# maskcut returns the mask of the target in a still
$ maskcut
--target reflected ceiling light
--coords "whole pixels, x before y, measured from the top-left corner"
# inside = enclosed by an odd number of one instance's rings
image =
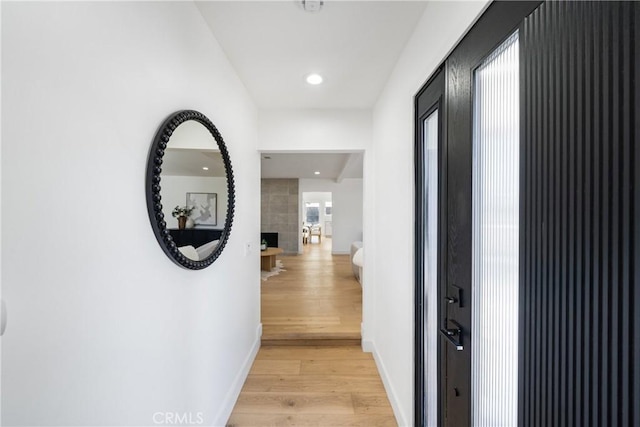
[[[323,78],[321,75],[314,73],[313,74],[309,74],[306,78],[307,83],[313,85],[318,85],[322,83],[323,82]]]
[[[314,173],[315,175],[319,175],[321,173],[319,171],[315,171]]]
[[[204,171],[208,171],[209,169],[209,168],[205,166],[206,167],[202,167],[202,168]]]

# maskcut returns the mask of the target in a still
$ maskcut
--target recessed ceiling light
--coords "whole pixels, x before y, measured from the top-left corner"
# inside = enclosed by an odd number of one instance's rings
[[[315,171],[314,173],[315,175],[319,175],[321,173],[319,171]]]
[[[209,168],[205,166],[206,167],[202,167],[202,168],[204,171],[208,171],[209,169]]]
[[[313,73],[315,74],[309,74],[306,78],[307,83],[313,85],[318,85],[322,83],[323,82],[323,78],[321,75],[317,74]]]
[[[318,12],[322,9],[324,2],[323,0],[300,0],[300,3],[305,11],[313,13]]]

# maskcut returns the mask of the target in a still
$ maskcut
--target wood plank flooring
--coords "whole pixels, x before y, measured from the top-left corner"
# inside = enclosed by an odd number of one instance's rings
[[[301,340],[308,344],[350,345],[358,344],[361,337],[360,325],[362,320],[362,293],[360,285],[352,273],[350,255],[331,255],[331,238],[323,238],[321,243],[311,243],[304,245],[304,255],[278,256],[284,266],[285,271],[262,282],[261,313],[263,328],[262,345],[287,345],[287,340],[297,340],[299,345]]]
[[[287,271],[262,282],[262,315],[263,331],[262,344],[227,425],[231,427],[250,426],[298,426],[337,427],[344,426],[383,427],[397,425],[383,385],[371,354],[362,352],[360,345],[360,332],[362,297],[360,286],[353,276],[349,256],[332,256],[330,250],[331,240],[324,238],[321,245],[316,243],[305,245],[305,253],[301,256],[279,256]]]
[[[321,427],[338,426],[397,426],[392,410],[372,356],[368,353],[363,353],[359,346],[333,346],[327,347],[305,346],[263,346],[260,350],[243,388],[227,425],[231,427],[248,426],[317,426]]]

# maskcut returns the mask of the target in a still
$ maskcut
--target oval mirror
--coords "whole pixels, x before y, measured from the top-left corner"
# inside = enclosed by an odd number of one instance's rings
[[[147,167],[146,189],[148,213],[154,233],[160,245],[169,258],[182,267],[195,270],[209,266],[218,258],[225,246],[232,227],[235,199],[233,173],[227,148],[218,130],[206,116],[194,110],[185,110],[174,113],[166,119],[156,134],[150,152]]]

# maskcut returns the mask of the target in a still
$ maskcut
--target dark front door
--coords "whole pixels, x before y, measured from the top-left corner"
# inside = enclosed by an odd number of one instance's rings
[[[431,296],[429,226],[429,162],[419,158],[432,101],[420,104],[436,77],[418,94],[416,108],[417,179],[416,208],[416,425],[431,425],[429,360],[438,353],[438,426],[548,425],[621,426],[640,425],[640,177],[640,65],[640,7],[638,2],[494,2],[450,55],[437,75],[444,76],[445,90],[440,100],[437,261],[437,345],[430,344],[429,333],[435,329],[429,322]]]
[[[480,250],[491,245],[491,237],[497,229],[513,229],[507,217],[493,218],[488,214],[516,208],[515,215],[517,219],[518,194],[511,195],[506,205],[501,206],[500,188],[480,199],[474,199],[479,193],[478,182],[499,184],[510,183],[517,188],[517,182],[501,176],[487,176],[494,168],[490,157],[479,163],[474,140],[477,112],[486,107],[474,94],[477,84],[476,72],[491,56],[501,53],[501,45],[513,35],[525,17],[538,6],[539,2],[497,2],[492,4],[425,86],[416,99],[416,343],[416,425],[434,425],[434,410],[437,414],[437,424],[446,426],[495,425],[490,411],[482,413],[471,403],[484,396],[482,389],[492,377],[473,379],[473,373],[478,370],[475,361],[486,362],[487,370],[496,369],[496,360],[488,350],[497,332],[517,330],[517,324],[491,319],[499,328],[491,332],[478,317],[484,313],[503,313],[503,307],[496,304],[504,299],[495,293],[495,285],[503,279],[484,275],[480,265],[493,268],[502,261],[504,255],[515,255],[516,264],[511,263],[505,271],[516,272],[516,279],[511,281],[517,291],[518,247],[510,248],[504,253]],[[429,292],[430,279],[429,242],[429,192],[424,190],[428,186],[429,162],[421,157],[420,146],[424,145],[425,123],[438,97],[440,120],[438,166],[439,183],[437,229],[437,295]],[[517,416],[517,382],[502,388],[503,395],[509,395],[513,406],[508,416],[511,421]],[[429,363],[437,355],[437,405],[430,404],[429,391],[434,386]],[[518,341],[516,335],[510,345],[512,354],[504,356],[510,360],[511,378],[518,377],[517,356]],[[516,292],[509,316],[517,318],[518,308]],[[482,281],[484,292],[474,298],[474,284]],[[517,97],[516,104],[505,109],[518,119]],[[502,395],[486,396],[488,404],[502,399]],[[436,309],[437,317],[433,324],[429,324],[429,315]],[[508,172],[517,176],[517,159],[515,168]],[[434,98],[436,91],[445,89],[441,94]],[[435,335],[435,345],[428,339]],[[484,128],[493,129],[490,122]]]
[[[446,227],[442,231],[446,240],[446,268],[440,290],[440,313],[442,360],[441,367],[442,425],[455,427],[475,425],[515,425],[517,414],[517,382],[508,380],[517,378],[518,248],[518,95],[518,72],[512,68],[518,65],[517,34],[520,23],[540,3],[536,2],[497,2],[491,5],[446,61],[447,142],[446,189]],[[504,406],[492,411],[493,404]],[[504,379],[504,384],[496,385],[498,379]]]

